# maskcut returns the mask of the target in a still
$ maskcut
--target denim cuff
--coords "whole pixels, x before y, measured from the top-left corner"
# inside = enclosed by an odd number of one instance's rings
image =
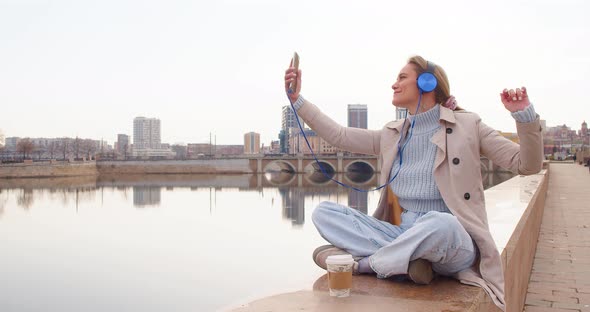
[[[535,121],[537,117],[537,115],[534,108],[532,103],[530,103],[524,110],[511,113],[512,117],[518,122],[523,123],[527,123]]]
[[[298,99],[293,103],[293,106],[297,112],[303,105],[305,100],[302,95],[299,95]]]

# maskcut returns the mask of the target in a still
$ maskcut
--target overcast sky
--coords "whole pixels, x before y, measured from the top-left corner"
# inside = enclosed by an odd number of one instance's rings
[[[132,134],[132,120],[136,116],[153,117],[161,119],[162,142],[200,143],[208,141],[210,132],[219,144],[242,144],[244,132],[259,132],[265,145],[278,137],[282,105],[289,105],[283,87],[283,76],[294,50],[301,54],[300,67],[303,72],[302,94],[339,122],[346,125],[346,104],[368,104],[369,128],[376,129],[395,117],[390,86],[409,56],[419,54],[443,67],[450,78],[451,90],[462,107],[478,113],[487,124],[499,130],[515,131],[514,122],[499,100],[499,92],[504,88],[526,86],[537,111],[550,127],[563,123],[577,130],[584,120],[590,121],[587,80],[590,75],[590,2],[565,0],[555,1],[341,1],[302,0],[296,1],[259,0],[227,1],[124,1],[66,1],[0,0],[0,128],[7,137],[81,137],[107,140],[112,145],[118,133]]]

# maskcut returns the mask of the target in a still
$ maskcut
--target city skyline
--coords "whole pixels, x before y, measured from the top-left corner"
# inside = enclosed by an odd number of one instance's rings
[[[112,146],[113,150],[118,148],[115,145],[122,136],[127,136],[127,143],[134,144],[132,140],[128,139],[133,136],[126,133],[118,133],[113,135],[112,141],[108,139],[84,138],[79,138],[87,141],[87,139],[105,143]],[[579,126],[571,125],[564,123],[560,123],[553,125],[551,124],[547,125],[545,120],[541,118],[542,125],[544,129],[549,128],[557,128],[566,127],[575,132],[583,131],[584,125],[585,123],[587,126],[587,121],[583,120]],[[4,135],[4,140],[8,139],[17,138],[22,139],[26,138],[35,139],[62,139],[60,138],[74,139],[78,137],[67,136],[61,137],[48,137],[38,136],[26,137],[10,136]],[[162,142],[159,144],[175,145],[202,144],[210,144],[214,145],[217,144],[215,141],[208,139],[206,141],[196,142],[179,142],[175,143],[167,142]],[[249,133],[253,133],[253,131],[249,131],[241,134],[240,142],[235,142],[228,144],[219,144],[222,145],[230,145],[243,144],[245,141],[244,136]],[[267,142],[263,142],[260,140],[261,145],[270,146],[273,141],[278,141],[278,138],[272,138]],[[395,111],[399,115],[404,115],[405,113],[403,109]],[[501,129],[494,129],[503,133],[516,133],[509,131],[505,131]],[[279,134],[281,129],[279,128],[275,134]],[[302,123],[305,129],[309,129]],[[260,137],[263,134],[257,133]],[[6,146],[6,142],[0,142],[5,144]],[[294,114],[288,114],[289,116]],[[151,118],[154,119],[160,119],[156,118]]]
[[[297,6],[260,0],[207,2],[201,1],[134,2],[81,2],[32,0],[0,2],[0,40],[4,43],[0,53],[0,102],[2,106],[0,125],[6,136],[87,137],[112,141],[117,133],[133,133],[128,120],[140,115],[155,116],[162,120],[162,142],[206,142],[211,132],[219,145],[241,142],[243,133],[254,131],[261,134],[261,142],[276,140],[277,116],[288,102],[284,92],[283,76],[293,51],[299,52],[303,74],[302,94],[340,124],[346,125],[346,104],[363,103],[369,105],[370,129],[377,129],[394,118],[391,84],[409,56],[419,54],[444,68],[449,76],[452,92],[461,107],[479,114],[484,122],[495,129],[514,133],[515,123],[498,99],[502,88],[526,86],[537,111],[550,125],[565,124],[575,127],[590,118],[590,108],[577,104],[585,99],[584,79],[590,72],[590,45],[583,39],[590,30],[590,21],[584,15],[590,7],[590,3],[571,0],[555,3],[551,1],[503,1],[483,4],[466,1],[405,3],[378,1],[359,2],[299,1]]]

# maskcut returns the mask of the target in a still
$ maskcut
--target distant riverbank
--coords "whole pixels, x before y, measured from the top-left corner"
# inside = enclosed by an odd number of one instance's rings
[[[88,176],[98,176],[99,174],[96,163],[95,161],[74,162],[54,161],[46,162],[27,162],[23,163],[1,164],[0,167],[0,178],[38,178],[61,177]]]
[[[173,160],[151,161],[78,161],[70,162],[66,161],[36,162],[5,164],[0,164],[0,178],[37,178],[60,177],[87,176],[95,176],[113,174],[249,174],[253,172],[248,159],[204,159],[200,160]]]

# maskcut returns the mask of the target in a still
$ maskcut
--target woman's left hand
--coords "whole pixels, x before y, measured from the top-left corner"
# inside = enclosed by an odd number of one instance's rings
[[[500,93],[501,100],[507,110],[511,112],[521,111],[530,105],[530,100],[529,102],[528,94],[525,87],[520,88],[516,88],[516,90],[512,89],[508,90],[509,89],[504,89],[502,93]]]

